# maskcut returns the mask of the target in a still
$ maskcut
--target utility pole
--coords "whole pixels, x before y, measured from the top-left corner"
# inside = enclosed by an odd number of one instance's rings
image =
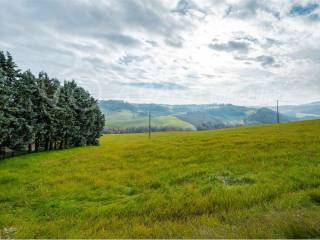
[[[277,100],[277,122],[279,125],[280,121],[279,108],[279,100]]]
[[[150,110],[148,116],[149,114],[149,140],[151,137],[151,115]]]

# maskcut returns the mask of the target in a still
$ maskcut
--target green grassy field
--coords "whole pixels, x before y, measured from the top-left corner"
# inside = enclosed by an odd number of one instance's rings
[[[0,161],[0,230],[2,237],[29,238],[232,238],[320,238],[320,120],[293,123],[202,132],[181,132],[155,133],[150,141],[145,134],[119,135],[109,135],[101,138],[101,146],[77,148],[67,150],[26,155]]]
[[[148,127],[148,123],[149,119],[147,115],[143,116],[134,113],[129,111],[120,111],[116,112],[106,113],[106,122],[107,128],[113,128],[117,129],[117,128],[121,129],[130,128]],[[196,130],[196,127],[189,123],[179,119],[177,117],[170,115],[172,116],[152,116],[152,127],[158,127],[156,128],[167,127],[174,127],[183,129],[188,130]]]

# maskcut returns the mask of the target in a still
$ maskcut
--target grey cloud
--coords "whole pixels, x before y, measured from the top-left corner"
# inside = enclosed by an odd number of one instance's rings
[[[10,19],[25,25],[27,25],[32,28],[36,28],[42,31],[41,27],[45,26],[45,28],[59,30],[59,32],[71,33],[77,35],[89,34],[93,32],[93,29],[101,29],[99,28],[111,29],[117,31],[121,29],[121,21],[116,21],[112,16],[117,14],[114,10],[103,5],[100,5],[96,2],[73,1],[73,0],[68,1],[60,0],[43,1],[33,0],[22,0],[17,4],[12,2],[12,3],[3,4],[5,9],[12,14],[6,14],[3,10],[1,15],[5,14],[6,20]]]
[[[235,40],[239,41],[243,41],[251,45],[255,45],[260,47],[263,48],[277,47],[283,44],[282,42],[276,39],[268,37],[263,38],[259,38],[259,39],[250,35],[245,34],[242,32],[235,34],[234,39]]]
[[[174,19],[165,18],[165,8],[160,1],[145,1],[129,0],[131,1],[124,0],[116,1],[120,6],[122,18],[127,25],[145,29],[151,32],[157,32],[162,34],[166,34],[170,33],[175,29],[184,27],[176,22],[172,20]]]
[[[235,51],[241,53],[247,53],[249,50],[249,45],[247,42],[237,41],[230,41],[226,43],[213,43],[208,45],[209,47],[210,48],[217,51],[222,51],[231,52]]]
[[[195,7],[195,4],[193,2],[186,0],[180,0],[177,4],[176,8],[172,11],[175,12],[176,12],[180,14],[185,15],[187,14],[189,10]]]
[[[129,0],[105,1],[57,0],[44,1],[34,0],[20,0],[18,4],[10,1],[0,0],[1,9],[0,22],[0,47],[4,48],[12,53],[22,68],[30,68],[36,71],[42,70],[59,75],[62,60],[66,59],[66,65],[72,64],[77,59],[99,67],[104,65],[96,63],[92,58],[84,59],[83,56],[96,56],[102,53],[107,54],[126,48],[143,48],[145,39],[139,39],[135,36],[130,34],[131,30],[139,32],[146,32],[153,38],[166,38],[172,35],[177,35],[186,28],[184,24],[171,16],[161,1]],[[153,47],[157,47],[157,43],[153,41],[148,41]]]
[[[207,11],[203,9],[200,8],[196,3],[191,0],[179,0],[175,8],[172,12],[175,12],[182,15],[186,15],[190,12],[193,11],[197,11],[201,13],[205,16],[207,15]]]
[[[281,65],[277,63],[274,57],[273,56],[265,55],[261,55],[254,58],[250,57],[236,56],[234,57],[236,60],[245,61],[246,64],[250,64],[253,62],[251,61],[260,63],[262,67],[278,67]]]
[[[282,45],[282,42],[273,38],[267,38],[266,37],[264,46],[269,47],[274,46],[278,46]]]
[[[243,0],[236,4],[229,4],[227,9],[225,13],[225,17],[232,17],[244,19],[248,18],[252,18],[256,16],[258,10],[264,11],[269,13],[273,15],[275,18],[280,19],[280,14],[277,10],[272,9],[268,6],[266,1],[252,0]]]
[[[113,43],[118,44],[124,46],[136,46],[141,44],[141,42],[139,40],[127,35],[112,33],[108,33],[110,34],[99,34],[95,35],[97,36],[101,39],[105,39]]]
[[[175,83],[165,82],[153,82],[155,83],[149,82],[135,82],[131,83],[127,83],[123,85],[134,87],[143,88],[153,89],[164,90],[183,90],[187,89],[186,87]]]
[[[255,45],[264,48],[277,47],[283,44],[283,42],[273,37],[268,36],[258,36],[260,37],[253,36],[242,31],[238,31],[240,32],[234,32],[233,35],[233,40],[245,42],[251,45]],[[281,35],[278,35],[279,39],[281,38]],[[217,39],[213,39],[213,41],[218,41]]]
[[[263,55],[256,57],[256,59],[255,60],[261,63],[261,65],[265,67],[266,66],[271,66],[275,64],[275,60],[274,57],[270,56]]]
[[[303,48],[305,49],[301,50],[288,54],[289,57],[293,59],[304,59],[310,61],[314,63],[320,63],[320,48],[310,47],[306,48]]]
[[[313,15],[312,13],[309,17],[308,16],[309,20],[314,21],[320,21],[320,15],[315,13]]]
[[[192,72],[186,75],[187,80],[188,79],[193,80],[197,80],[201,78],[201,76],[196,72]]]
[[[134,62],[140,62],[149,58],[150,58],[150,57],[146,55],[142,56],[139,56],[127,54],[128,55],[122,56],[124,57],[119,58],[118,63],[124,65],[128,65]]]
[[[182,48],[183,46],[183,42],[182,38],[177,37],[175,38],[169,38],[165,39],[165,43],[169,46],[177,48]]]
[[[97,57],[86,57],[82,59],[84,61],[89,63],[89,64],[96,69],[102,69],[106,68],[106,63],[101,59]]]
[[[241,36],[235,37],[236,40],[241,41],[245,41],[250,42],[256,44],[260,43],[258,42],[260,41],[256,38],[249,35],[245,35]]]
[[[144,89],[173,90],[182,90],[178,92],[187,95],[190,101],[198,101],[190,94],[192,89],[176,83],[176,81],[188,81],[204,88],[214,86],[214,81],[209,81],[208,78],[230,79],[233,90],[244,86],[243,79],[248,79],[247,84],[256,83],[261,89],[261,83],[274,79],[280,82],[297,76],[297,83],[292,85],[292,89],[299,86],[298,81],[308,83],[302,86],[309,93],[315,89],[319,90],[319,80],[309,81],[311,73],[317,79],[320,60],[319,47],[319,9],[300,15],[305,21],[301,21],[295,17],[288,17],[292,3],[278,3],[274,1],[245,0],[237,1],[212,0],[204,1],[187,0],[175,1],[172,8],[165,5],[169,1],[153,0],[67,0],[26,0],[12,1],[0,0],[1,11],[0,18],[0,49],[11,51],[18,65],[23,69],[30,69],[35,73],[42,70],[47,71],[53,78],[81,80],[90,87],[89,79],[97,81],[104,87],[94,91],[101,91],[104,98],[134,96],[136,92],[148,92]],[[245,62],[239,63],[223,56],[218,65],[211,67],[207,59],[211,54],[202,49],[204,40],[211,44],[203,46],[216,51],[232,53],[233,57]],[[220,88],[214,88],[223,95],[230,94],[223,81]],[[195,92],[201,99],[208,99],[213,92]],[[211,27],[219,23],[224,24],[226,28],[216,32]],[[271,71],[273,67],[277,67],[282,61],[283,56],[283,71]],[[123,87],[123,93],[119,92],[119,83],[132,81]],[[201,14],[212,14],[203,21],[198,21]],[[274,18],[269,16],[258,18],[260,12],[272,14]],[[301,70],[301,75],[294,73],[290,76],[284,73]],[[262,23],[269,21],[272,26],[267,29]],[[134,100],[142,101],[146,100],[138,95]],[[187,50],[185,40],[191,40]],[[239,32],[233,32],[239,23]],[[286,17],[287,22],[277,21]],[[320,93],[312,93],[314,99]],[[216,41],[209,42],[215,36]],[[187,74],[194,71],[199,74]],[[291,97],[295,101],[296,95]],[[177,97],[176,101],[183,101]],[[222,16],[227,8],[226,15]]]
[[[157,47],[158,45],[159,44],[155,41],[150,40],[146,40],[146,43],[150,44],[152,47]]]
[[[39,33],[45,30],[55,31],[61,33],[90,37],[99,33],[122,34],[123,30],[131,27],[141,31],[168,36],[172,34],[176,31],[182,31],[189,27],[171,16],[161,1],[120,0],[114,1],[103,1],[53,0],[48,1],[30,0],[22,0],[18,3],[10,2],[1,3],[0,29],[8,29],[9,24],[17,24],[12,26],[8,33],[14,36],[21,35],[33,30]],[[27,30],[21,26],[28,26]]]
[[[183,22],[178,21],[169,14],[161,1],[148,1],[150,0],[142,1],[132,0],[130,1],[122,0],[122,9],[126,9],[123,15],[126,23],[130,26],[130,25],[135,26],[139,28],[145,29],[150,32],[158,33],[163,35],[164,34],[170,35],[176,31],[182,31],[188,28]]]
[[[309,3],[305,5],[296,4],[292,6],[290,10],[290,14],[293,16],[300,16],[307,15],[314,12],[318,7],[319,9],[319,4],[315,3]]]
[[[309,20],[312,21],[316,22],[320,21],[320,15],[317,13],[315,13],[316,10],[320,8],[320,6],[318,3],[314,3],[310,2],[304,5],[300,4],[296,4],[292,6],[290,10],[289,15],[293,17],[304,17]]]

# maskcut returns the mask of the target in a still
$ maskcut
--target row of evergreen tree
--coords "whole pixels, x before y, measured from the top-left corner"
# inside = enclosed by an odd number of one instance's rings
[[[43,150],[61,149],[75,146],[94,145],[98,144],[98,139],[101,135],[105,122],[104,116],[99,109],[97,102],[87,91],[80,87],[73,81],[66,81],[62,84],[56,79],[51,78],[44,72],[40,72],[36,77],[29,71],[22,72],[18,69],[11,55],[0,51],[0,149],[10,149],[14,151],[21,151],[28,150],[29,152]]]

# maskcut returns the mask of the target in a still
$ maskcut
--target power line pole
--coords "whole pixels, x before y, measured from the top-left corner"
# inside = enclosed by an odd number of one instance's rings
[[[279,125],[280,121],[279,108],[279,100],[277,100],[277,122]]]
[[[151,137],[151,114],[149,110],[149,140]]]

